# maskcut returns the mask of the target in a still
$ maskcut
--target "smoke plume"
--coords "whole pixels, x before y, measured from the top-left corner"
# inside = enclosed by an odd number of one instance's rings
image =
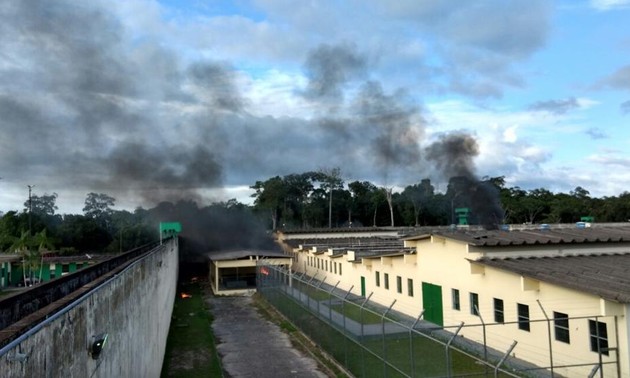
[[[310,171],[323,166],[340,166],[346,178],[380,181],[386,185],[407,185],[420,179],[430,170],[422,150],[425,124],[421,106],[403,89],[389,89],[370,75],[371,58],[349,43],[323,44],[305,54],[304,71],[309,83],[294,90],[314,114],[291,117],[260,116],[251,110],[249,97],[242,93],[244,75],[228,61],[212,58],[211,53],[185,55],[168,49],[169,44],[126,27],[110,2],[95,0],[90,2],[24,0],[4,2],[0,7],[0,113],[0,173],[4,183],[18,188],[35,183],[39,190],[62,193],[66,189],[103,192],[118,198],[130,197],[146,208],[163,201],[193,201],[203,206],[208,205],[207,191],[230,185],[246,186],[273,176]],[[438,165],[447,177],[455,175],[472,177],[472,159],[477,153],[474,140],[458,147],[445,140],[428,149],[429,161]],[[205,226],[219,227],[217,218],[211,217]],[[200,238],[208,246],[214,242]],[[168,220],[177,220],[178,213]]]
[[[471,208],[472,216],[487,229],[496,229],[503,219],[504,214],[499,201],[499,194],[497,188],[487,182],[480,181],[476,176],[473,160],[479,153],[478,144],[472,136],[461,132],[456,132],[449,134],[443,135],[427,148],[427,159],[435,164],[439,171],[447,178],[451,179],[450,183],[453,187],[449,189],[453,194],[454,199],[458,197]]]

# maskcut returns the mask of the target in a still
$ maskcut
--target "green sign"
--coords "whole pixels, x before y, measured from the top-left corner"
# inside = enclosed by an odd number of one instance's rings
[[[160,226],[160,234],[163,236],[171,236],[179,234],[182,230],[181,223],[177,222],[161,222],[159,226]]]

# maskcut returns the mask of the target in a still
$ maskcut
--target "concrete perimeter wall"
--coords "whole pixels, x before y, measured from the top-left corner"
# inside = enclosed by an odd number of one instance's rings
[[[174,237],[161,245],[84,296],[71,303],[64,309],[3,349],[4,353],[0,357],[0,377],[159,377],[161,369],[177,286],[178,264],[178,240]],[[95,336],[107,332],[108,338],[99,359],[93,359],[89,351]]]

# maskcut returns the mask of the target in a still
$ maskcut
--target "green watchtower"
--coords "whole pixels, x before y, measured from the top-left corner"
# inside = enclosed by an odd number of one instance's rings
[[[455,211],[458,221],[458,225],[468,225],[468,218],[470,214],[470,209],[468,208],[456,208]]]
[[[160,232],[160,243],[162,243],[162,240],[165,239],[176,236],[182,231],[181,223],[177,222],[160,222],[159,226]]]

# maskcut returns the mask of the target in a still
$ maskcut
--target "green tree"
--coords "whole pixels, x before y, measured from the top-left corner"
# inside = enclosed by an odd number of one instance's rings
[[[354,222],[358,221],[362,225],[366,225],[372,223],[373,205],[372,196],[374,192],[378,190],[376,186],[368,181],[352,181],[348,186],[351,196],[351,206]]]
[[[320,169],[318,173],[317,180],[321,182],[320,187],[328,192],[329,201],[328,222],[328,227],[331,228],[332,226],[332,212],[333,196],[333,192],[338,189],[342,189],[344,182],[341,176],[341,171],[339,167],[333,168],[324,168]]]
[[[272,230],[276,230],[279,222],[280,210],[285,201],[287,194],[286,188],[284,182],[281,177],[277,176],[264,181],[258,181],[252,186],[250,188],[255,190],[255,193],[251,196],[255,198],[254,203],[254,207],[259,210],[268,211],[269,213],[272,224]]]
[[[87,195],[85,202],[85,205],[83,209],[84,215],[97,221],[107,230],[111,230],[111,216],[114,210],[110,208],[115,206],[115,198],[103,193],[96,193],[92,192]]]
[[[45,194],[41,196],[33,195],[31,196],[30,203],[33,214],[37,214],[41,216],[53,216],[58,208],[56,205],[57,193],[51,194]],[[29,199],[24,203],[25,211],[29,211]]]
[[[423,208],[423,204],[427,204],[429,200],[434,194],[434,188],[431,183],[430,179],[424,179],[418,184],[410,185],[405,188],[402,193],[402,196],[406,199],[412,204],[413,210],[414,222],[415,226],[419,226],[420,224],[419,220],[420,214]]]

